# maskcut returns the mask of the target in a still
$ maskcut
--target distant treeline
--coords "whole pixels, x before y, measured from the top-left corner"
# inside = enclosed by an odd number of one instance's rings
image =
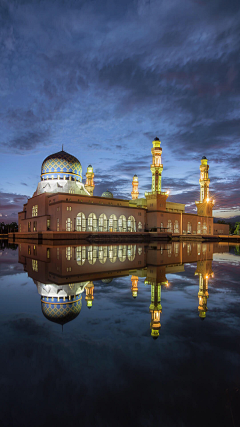
[[[4,224],[6,223],[2,222],[0,224],[0,235],[3,234],[8,234],[10,232],[17,232],[18,230],[18,224],[15,222]]]
[[[233,223],[231,222],[227,222],[224,220],[217,220],[216,223],[221,224],[228,224],[229,226],[229,232],[230,234],[234,234],[239,235],[240,233],[240,222]]]

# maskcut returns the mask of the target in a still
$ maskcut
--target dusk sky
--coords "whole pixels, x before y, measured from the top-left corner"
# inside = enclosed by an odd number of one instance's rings
[[[151,188],[151,174],[150,169],[152,141],[156,135],[161,140],[163,169],[162,190],[170,190],[169,201],[185,203],[187,212],[194,212],[195,200],[199,199],[199,166],[203,154],[209,159],[210,193],[216,201],[215,216],[228,217],[240,214],[239,134],[240,130],[240,0],[120,0],[81,1],[73,0],[0,0],[0,139],[1,153],[0,184],[0,220],[7,222],[17,219],[17,213],[35,190],[40,179],[41,165],[46,156],[63,149],[79,159],[83,167],[84,183],[87,165],[92,164],[95,175],[95,196],[108,189],[117,197],[130,198],[132,177],[138,174],[140,197]]]

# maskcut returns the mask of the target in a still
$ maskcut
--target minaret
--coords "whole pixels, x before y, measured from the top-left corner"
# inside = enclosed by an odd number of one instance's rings
[[[93,294],[94,286],[92,281],[91,281],[86,285],[85,289],[86,291],[86,295],[85,299],[87,303],[87,307],[90,308],[92,307],[94,297]]]
[[[93,192],[95,187],[94,182],[94,176],[93,169],[92,165],[89,165],[87,169],[86,178],[86,182],[85,186],[86,190],[90,193],[91,196],[93,196]]]
[[[139,194],[138,187],[138,176],[136,175],[134,175],[132,183],[132,190],[131,194],[132,196],[132,200],[137,199],[138,199]]]
[[[159,335],[159,331],[161,327],[160,318],[160,314],[162,313],[161,298],[161,284],[159,283],[152,283],[151,286],[151,303],[149,309],[151,316],[150,329],[151,327],[151,336],[155,339],[157,339]]]
[[[137,297],[138,289],[138,276],[132,276],[131,279],[132,283],[132,287],[131,289],[133,298],[136,298]]]
[[[209,296],[208,289],[208,284],[209,278],[213,277],[215,275],[212,271],[212,261],[208,260],[206,261],[198,261],[197,264],[197,268],[195,274],[199,276],[199,290],[198,294],[199,304],[198,309],[199,313],[199,317],[203,320],[206,318],[207,306],[207,300]]]
[[[212,208],[214,204],[214,200],[210,200],[209,188],[210,180],[208,174],[209,167],[207,158],[204,155],[201,160],[200,171],[200,177],[199,181],[200,187],[200,201],[194,202],[196,203],[198,215],[205,216],[212,216]]]
[[[152,173],[152,193],[161,193],[161,176],[163,169],[163,165],[161,164],[161,160],[162,148],[160,148],[161,141],[156,137],[152,143],[153,144],[153,148],[151,149],[152,157],[152,163],[150,168]]]

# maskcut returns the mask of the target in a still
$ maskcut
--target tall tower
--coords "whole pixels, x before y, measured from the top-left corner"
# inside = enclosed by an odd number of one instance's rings
[[[152,143],[153,144],[153,148],[151,149],[152,157],[152,163],[150,168],[152,173],[152,193],[161,193],[161,176],[163,168],[163,164],[162,166],[161,161],[162,148],[160,147],[161,141],[156,137]]]
[[[87,303],[87,307],[90,308],[92,307],[94,297],[93,294],[94,286],[92,281],[91,281],[86,285],[85,289],[86,291],[86,295],[85,299]]]
[[[137,175],[134,175],[132,183],[132,190],[131,195],[133,200],[136,199],[138,199],[139,194],[138,187],[138,179]]]
[[[138,289],[138,276],[132,276],[131,279],[132,284],[132,288],[131,289],[133,298],[136,298],[137,297]]]
[[[85,187],[90,194],[92,196],[93,196],[93,192],[95,187],[94,182],[94,176],[93,169],[92,165],[89,165],[87,169],[86,178],[86,182]]]
[[[205,216],[212,216],[212,208],[214,204],[214,200],[210,200],[209,188],[210,180],[208,174],[209,167],[207,158],[204,155],[201,160],[200,171],[200,177],[199,181],[200,187],[200,201],[196,201],[195,203],[197,207],[197,209],[198,215]]]
[[[199,316],[203,321],[206,317],[207,307],[207,300],[209,296],[208,289],[208,284],[209,278],[213,277],[215,275],[212,271],[212,262],[211,260],[208,260],[204,261],[198,261],[197,264],[197,268],[195,274],[199,276],[199,290],[198,294],[199,304],[198,308]]]
[[[161,327],[160,318],[160,314],[162,313],[161,298],[161,284],[159,283],[152,283],[151,286],[151,303],[149,307],[149,310],[151,314],[151,320],[150,324],[151,332],[151,336],[155,339],[157,339],[159,335],[159,331]]]

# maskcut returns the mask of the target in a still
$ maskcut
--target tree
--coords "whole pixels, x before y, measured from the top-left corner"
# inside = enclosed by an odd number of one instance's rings
[[[236,222],[235,225],[235,227],[234,234],[239,235],[240,235],[240,222]]]

